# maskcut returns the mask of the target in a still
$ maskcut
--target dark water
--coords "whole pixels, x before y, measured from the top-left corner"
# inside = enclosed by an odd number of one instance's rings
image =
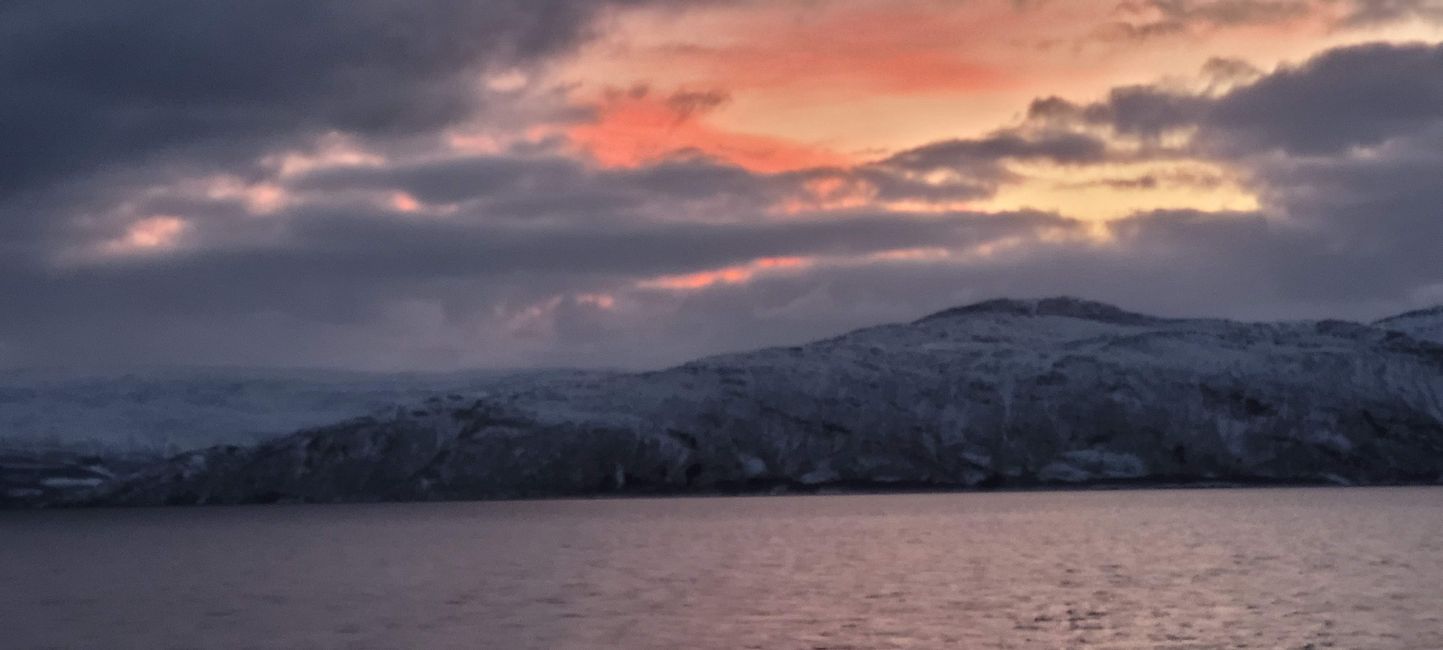
[[[634,500],[0,513],[0,647],[128,648],[1056,648],[1443,648],[1443,489],[1412,488],[981,494]]]

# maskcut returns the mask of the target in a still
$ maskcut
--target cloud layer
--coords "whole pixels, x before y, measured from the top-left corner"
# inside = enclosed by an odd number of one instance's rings
[[[1057,97],[1040,88],[1024,116],[990,130],[881,153],[778,169],[752,164],[665,135],[739,100],[723,89],[632,92],[624,101],[656,100],[670,126],[643,129],[650,155],[613,162],[594,155],[577,126],[607,124],[606,106],[579,106],[563,87],[540,84],[548,68],[599,32],[602,19],[634,3],[548,2],[434,3],[248,3],[234,7],[156,0],[108,8],[68,2],[18,2],[0,9],[0,178],[0,365],[193,364],[312,365],[381,368],[553,365],[658,366],[706,353],[797,341],[989,297],[1074,294],[1164,313],[1262,317],[1377,316],[1443,299],[1443,46],[1420,42],[1340,46],[1270,71],[1222,58],[1200,70],[1167,71],[1166,81],[1113,88],[1093,100]],[[1041,191],[1172,192],[1201,198],[1237,185],[1258,209],[1217,211],[1181,205],[1099,222],[1056,208],[997,207]],[[1214,25],[1292,20],[1304,3],[1158,2],[1119,9],[1129,16]],[[1427,15],[1427,2],[1330,3],[1337,24],[1368,24]]]

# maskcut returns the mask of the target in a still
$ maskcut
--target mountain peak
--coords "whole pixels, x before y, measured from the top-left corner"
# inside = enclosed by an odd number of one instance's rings
[[[949,309],[918,319],[917,323],[983,314],[1004,314],[1020,316],[1053,316],[1129,325],[1142,325],[1163,322],[1165,319],[1127,311],[1109,304],[1072,297],[1061,296],[1038,299],[994,299]]]
[[[1375,326],[1395,331],[1403,332],[1418,339],[1443,344],[1443,305],[1416,310],[1385,318],[1375,322]]]
[[[1382,325],[1394,322],[1418,319],[1431,318],[1443,318],[1443,305],[1436,306],[1410,311],[1381,319],[1375,322],[1376,325]]]

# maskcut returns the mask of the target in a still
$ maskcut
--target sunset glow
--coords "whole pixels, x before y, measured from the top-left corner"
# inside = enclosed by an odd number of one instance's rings
[[[187,227],[186,221],[176,216],[160,215],[139,220],[128,227],[124,235],[107,243],[104,249],[109,253],[121,255],[152,252],[174,247]]]
[[[725,103],[726,97],[679,93],[667,98],[652,97],[645,89],[608,93],[599,106],[596,121],[575,126],[567,134],[583,150],[603,165],[631,167],[662,160],[680,153],[697,152],[759,172],[778,172],[823,166],[848,164],[853,161],[840,154],[778,136],[759,135],[728,131],[704,122],[705,114]]]
[[[145,13],[113,8],[85,21],[41,3],[16,18],[35,38],[0,39],[9,86],[0,113],[8,154],[0,159],[0,263],[18,295],[54,296],[27,306],[33,313],[73,313],[99,295],[185,296],[168,331],[122,301],[93,321],[134,321],[135,343],[110,350],[118,358],[181,354],[165,331],[206,332],[193,340],[219,363],[232,360],[210,332],[231,331],[242,348],[256,327],[287,343],[236,359],[367,366],[422,354],[436,366],[661,365],[716,351],[798,340],[995,296],[1075,295],[1162,313],[1198,311],[1233,317],[1367,316],[1425,306],[1443,294],[1439,179],[1443,168],[1443,1],[1423,0],[786,0],[466,2],[388,8],[346,2],[278,16],[245,9],[246,48],[199,38],[219,21],[203,3]],[[0,347],[25,362],[39,350],[68,350],[46,333],[87,341],[81,331],[34,324],[0,333]]]
[[[6,534],[4,648],[823,648],[1443,648],[1443,23],[1440,0],[0,0],[0,510],[16,510]]]
[[[679,290],[689,290],[700,289],[720,284],[738,284],[747,282],[759,274],[775,270],[804,268],[814,263],[811,259],[794,257],[766,258],[758,259],[742,265],[675,276],[668,276],[644,281],[639,284],[644,288]]]

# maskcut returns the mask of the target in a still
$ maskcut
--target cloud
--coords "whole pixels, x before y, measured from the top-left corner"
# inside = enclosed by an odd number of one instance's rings
[[[934,143],[895,154],[880,162],[879,166],[905,169],[917,172],[941,170],[988,174],[1000,159],[1043,159],[1062,164],[1095,163],[1105,158],[1107,144],[1098,138],[1076,133],[1045,133],[1031,137],[1014,132],[999,132],[979,139],[957,139]]]
[[[1207,80],[1210,88],[1228,87],[1240,83],[1252,82],[1265,73],[1257,67],[1243,59],[1223,57],[1214,57],[1205,62],[1201,70],[1202,77]]]
[[[65,2],[6,5],[0,55],[0,80],[26,93],[0,95],[0,126],[36,161],[0,188],[0,364],[153,363],[301,364],[388,368],[532,365],[662,365],[706,353],[801,340],[999,295],[1076,294],[1161,313],[1259,317],[1374,316],[1415,304],[1443,288],[1443,217],[1443,45],[1373,45],[1338,48],[1299,64],[1261,72],[1236,61],[1210,63],[1205,90],[1143,84],[1117,88],[1095,103],[1042,97],[1011,127],[929,143],[863,162],[827,160],[772,169],[742,166],[711,149],[673,147],[614,166],[578,154],[564,133],[468,148],[437,145],[452,126],[484,122],[490,108],[481,71],[507,71],[563,50],[585,34],[592,8],[566,2],[398,6],[363,2],[280,7],[258,3],[223,21],[203,5],[153,3],[85,12]],[[1214,168],[1243,178],[1260,199],[1257,211],[1151,210],[1100,225],[1037,209],[981,211],[974,205],[1022,182],[1037,166],[1087,172],[1078,183],[1128,189],[1215,188]],[[720,90],[654,96],[626,95],[684,125],[731,100]],[[175,58],[145,41],[131,57],[115,47],[157,29]],[[1171,169],[1138,166],[1164,158],[1196,163]],[[58,44],[67,32],[87,45],[72,52]],[[304,57],[325,42],[340,53]]]
[[[1083,105],[1053,96],[1036,100],[1029,106],[1028,119],[1041,124],[1085,124],[1105,126],[1120,135],[1154,140],[1170,132],[1187,131],[1196,151],[1232,156],[1276,150],[1289,155],[1333,155],[1351,148],[1375,146],[1391,138],[1413,133],[1443,118],[1443,45],[1375,43],[1332,49],[1295,66],[1286,65],[1218,95],[1155,85],[1135,85],[1112,89],[1105,100]],[[1209,61],[1204,74],[1215,71],[1220,64]]]
[[[1210,98],[1149,85],[1135,85],[1114,88],[1110,91],[1106,100],[1085,105],[1080,105],[1058,97],[1048,97],[1035,100],[1029,105],[1028,118],[1034,122],[1062,124],[1079,122],[1110,127],[1117,134],[1152,140],[1179,128],[1197,126],[1210,104]]]
[[[1443,46],[1418,44],[1408,45],[1374,44],[1332,50],[1296,67],[1283,68],[1224,96],[1210,107],[1204,120],[1208,135],[1220,136],[1234,150],[1276,148],[1292,154],[1336,154],[1349,147],[1374,146],[1392,137],[1411,133],[1443,118]]]
[[[846,259],[889,250],[931,245],[966,249],[1006,240],[1032,239],[1047,229],[1067,231],[1076,225],[1051,215],[915,215],[871,213],[725,223],[649,222],[594,224],[581,220],[538,226],[531,223],[497,223],[480,215],[459,214],[443,219],[412,219],[394,212],[307,208],[266,218],[285,221],[285,236],[260,246],[212,240],[206,249],[56,269],[7,262],[0,289],[7,297],[7,317],[0,321],[0,340],[21,341],[15,363],[97,362],[330,363],[370,366],[401,362],[381,342],[388,332],[421,313],[429,326],[462,338],[448,343],[451,359],[476,364],[560,362],[574,341],[537,339],[536,325],[513,331],[507,323],[541,307],[548,313],[563,304],[572,312],[602,309],[605,301],[578,302],[582,295],[633,294],[648,279],[747,264],[761,258],[825,256]],[[507,352],[496,360],[484,357],[508,350],[518,335],[540,346],[532,355]],[[347,338],[358,338],[378,347],[333,347]],[[624,364],[627,350],[613,349],[605,361]],[[97,322],[106,323],[103,337],[93,329]],[[427,338],[420,326],[410,337]],[[192,228],[206,234],[203,220]]]
[[[1318,3],[1307,0],[1130,0],[1118,3],[1113,13],[1122,19],[1102,25],[1094,34],[1095,39],[1115,41],[1133,41],[1188,34],[1200,30],[1286,23],[1308,18],[1318,7]]]
[[[480,74],[485,70],[522,65],[565,49],[585,35],[589,18],[606,4],[568,0],[503,0],[481,3],[424,0],[401,4],[375,0],[325,0],[298,4],[281,0],[258,0],[232,6],[176,0],[142,0],[117,5],[61,0],[50,2],[9,2],[0,7],[0,137],[7,150],[0,162],[0,197],[113,165],[184,161],[233,166],[276,144],[333,131],[375,136],[400,136],[421,133],[472,115],[481,101]]]
[[[715,127],[700,119],[706,113],[716,109],[729,101],[731,95],[721,90],[675,92],[669,95],[658,95],[645,85],[622,90],[609,89],[595,107],[593,119],[578,122],[568,129],[567,136],[596,161],[612,167],[638,166],[688,153],[716,158],[755,170],[772,172],[796,170],[815,166],[850,163],[849,158],[828,149],[779,137],[746,133]]]
[[[755,171],[695,151],[683,150],[633,166],[596,168],[585,161],[557,155],[527,156],[508,154],[445,158],[378,166],[351,166],[318,171],[297,179],[291,186],[300,191],[339,193],[350,191],[398,191],[427,203],[453,204],[475,202],[489,218],[537,218],[584,214],[592,222],[640,217],[709,219],[728,214],[744,216],[762,214],[789,200],[835,207],[839,199],[861,198],[868,202],[947,202],[991,197],[1000,185],[1016,178],[1007,165],[1016,161],[1048,162],[1063,165],[1097,164],[1117,157],[1103,140],[1090,135],[1066,132],[1003,130],[977,138],[961,138],[928,144],[861,165],[817,167],[774,173]]]
[[[1412,20],[1443,21],[1443,7],[1434,0],[1126,0],[1117,4],[1113,14],[1120,18],[1103,25],[1092,34],[1094,39],[1108,41],[1137,41],[1194,34],[1199,32],[1232,28],[1264,27],[1316,21],[1338,30],[1354,29]]]
[[[1363,27],[1386,23],[1413,20],[1443,22],[1443,5],[1435,0],[1352,0],[1339,24],[1349,27]]]

